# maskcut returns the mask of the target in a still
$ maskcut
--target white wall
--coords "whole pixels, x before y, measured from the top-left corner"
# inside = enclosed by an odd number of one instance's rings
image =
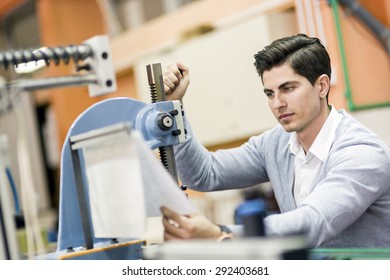
[[[385,142],[390,148],[390,107],[386,107],[382,108],[372,109],[353,112],[352,114],[355,118],[372,130],[382,138]]]
[[[135,72],[139,93],[143,101],[150,102],[150,94],[147,84],[146,65],[152,63],[161,63],[164,70],[167,65],[180,61],[189,67],[191,80],[189,88],[183,101],[185,111],[198,138],[204,145],[210,145],[223,143],[257,134],[274,126],[276,122],[268,107],[260,79],[257,74],[254,65],[254,54],[277,37],[291,35],[297,32],[294,13],[290,12],[269,15],[265,14],[242,22],[236,25],[217,30],[177,45],[173,48],[163,52],[150,54],[138,60]]]

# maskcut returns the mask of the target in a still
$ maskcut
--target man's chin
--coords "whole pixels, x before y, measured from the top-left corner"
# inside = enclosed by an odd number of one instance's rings
[[[296,129],[293,125],[289,124],[281,124],[285,131],[289,133],[292,132],[296,131]]]

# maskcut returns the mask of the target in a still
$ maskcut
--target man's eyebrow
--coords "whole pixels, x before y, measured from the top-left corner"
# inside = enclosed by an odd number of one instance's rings
[[[296,84],[300,82],[296,81],[292,80],[293,81],[287,81],[282,84],[278,86],[278,89],[281,89],[286,86],[290,84]]]
[[[290,83],[292,83],[292,81],[288,81],[286,82],[285,82],[278,86],[278,89],[280,89],[289,84]],[[264,88],[264,92],[273,92],[273,91],[272,89]]]
[[[292,80],[291,81],[287,81],[278,86],[278,88],[279,90],[286,86],[290,84],[298,84],[299,82],[300,81]],[[273,90],[272,89],[265,88],[262,90],[266,93],[267,92],[273,92]]]

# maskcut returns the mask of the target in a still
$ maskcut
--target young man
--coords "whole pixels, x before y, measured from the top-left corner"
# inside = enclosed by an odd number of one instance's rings
[[[255,66],[263,84],[266,97],[270,108],[280,125],[260,135],[251,137],[248,142],[238,148],[208,152],[196,139],[192,133],[188,123],[188,141],[176,147],[177,167],[182,182],[191,188],[200,191],[214,191],[248,187],[267,181],[271,182],[281,213],[268,216],[264,221],[267,235],[276,235],[305,234],[312,247],[390,247],[390,152],[388,146],[372,132],[343,110],[337,111],[328,101],[331,73],[330,58],[325,48],[318,39],[300,34],[276,40],[255,55]],[[162,206],[165,239],[218,238],[221,234],[220,227],[212,223],[199,213],[187,216],[181,216]],[[164,73],[165,90],[168,98],[182,100],[189,83],[189,71],[184,65],[178,64],[169,66]],[[236,235],[242,234],[236,227],[232,228]]]

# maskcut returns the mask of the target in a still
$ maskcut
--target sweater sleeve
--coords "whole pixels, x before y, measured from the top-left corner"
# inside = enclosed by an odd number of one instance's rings
[[[389,215],[389,209],[390,167],[388,150],[378,145],[361,144],[346,146],[333,153],[331,157],[326,163],[326,173],[300,207],[294,210],[281,214],[267,217],[265,223],[268,235],[280,235],[304,233],[312,246],[317,247],[336,236],[357,221],[367,210],[373,215],[382,216]],[[377,224],[378,227],[386,227],[385,224]]]
[[[263,157],[262,148],[262,136],[251,137],[251,140],[239,147],[231,149],[221,150],[214,152],[209,152],[194,136],[190,124],[185,120],[187,131],[187,139],[185,143],[174,146],[178,173],[181,181],[190,188],[200,191],[210,191],[249,187],[268,180]]]

